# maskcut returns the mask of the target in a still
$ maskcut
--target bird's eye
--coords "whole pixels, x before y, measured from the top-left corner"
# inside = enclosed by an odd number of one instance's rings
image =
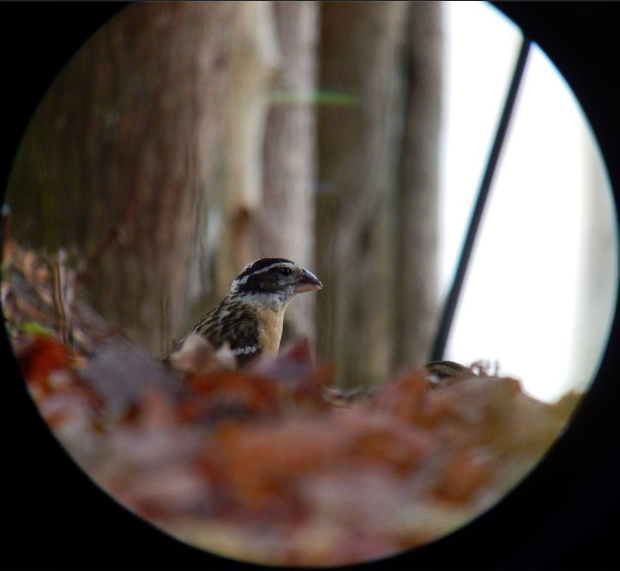
[[[289,268],[285,267],[281,267],[276,270],[278,274],[283,276],[285,277],[289,276],[292,272],[293,271]]]

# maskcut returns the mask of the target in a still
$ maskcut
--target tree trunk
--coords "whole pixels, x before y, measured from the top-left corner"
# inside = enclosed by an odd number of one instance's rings
[[[263,199],[263,144],[272,80],[279,61],[271,1],[137,4],[123,11],[80,50],[46,96],[25,139],[12,184],[12,205],[21,228],[29,227],[32,246],[53,248],[70,244],[92,257],[84,281],[88,299],[104,316],[157,353],[165,354],[176,337],[224,294],[241,267],[259,255],[258,228]]]
[[[403,53],[407,4],[399,2],[368,3],[324,2],[322,19],[321,82],[323,88],[333,89],[359,97],[359,104],[348,107],[321,107],[319,117],[320,175],[326,188],[319,201],[317,245],[323,257],[318,270],[330,287],[319,299],[320,321],[331,328],[320,337],[321,348],[334,362],[342,385],[356,385],[377,382],[385,377],[391,366],[393,319],[394,308],[391,304],[395,266],[393,225],[398,187],[397,174],[402,133],[403,103]]]
[[[335,361],[343,381],[351,385],[380,381],[397,364],[420,361],[428,335],[428,309],[432,303],[435,220],[434,174],[438,88],[434,41],[407,19],[410,12],[425,22],[439,9],[426,3],[224,2],[135,4],[124,10],[89,41],[63,71],[42,102],[26,134],[12,176],[7,197],[13,212],[14,237],[27,237],[31,246],[52,249],[74,247],[88,259],[81,283],[86,299],[110,322],[160,355],[227,291],[231,281],[244,264],[262,255],[287,256],[315,270],[327,287],[317,296],[301,296],[287,312],[295,332],[313,337],[313,302],[318,301],[319,353]],[[320,88],[350,94],[349,104],[323,98],[315,126],[317,58],[321,57]],[[410,98],[406,98],[408,59],[413,79]],[[321,184],[315,184],[317,139]],[[408,118],[405,155],[402,150],[406,107]],[[323,31],[319,54],[315,53],[319,23]],[[413,28],[412,46],[407,47],[408,26]],[[320,263],[313,263],[315,247]]]
[[[408,80],[405,138],[403,149],[402,182],[399,195],[396,279],[395,299],[398,304],[395,326],[395,366],[421,366],[429,360],[438,320],[438,266],[439,152],[442,99],[442,5],[434,2],[413,2],[408,16],[407,75]]]
[[[159,354],[168,350],[173,332],[178,332],[187,311],[188,271],[195,250],[197,230],[203,225],[204,192],[221,183],[223,122],[221,112],[228,82],[224,69],[230,57],[230,40],[225,33],[235,13],[233,2],[202,3],[163,3],[131,5],[103,28],[77,53],[48,92],[27,131],[11,182],[10,198],[18,225],[28,229],[29,242],[38,247],[74,246],[91,257],[84,281],[87,297],[100,313]]]
[[[273,3],[266,1],[236,1],[235,17],[231,35],[232,60],[229,71],[230,85],[224,110],[226,121],[226,166],[227,184],[223,195],[213,197],[210,212],[214,213],[220,211],[224,225],[214,240],[217,244],[217,280],[218,298],[228,291],[231,282],[244,265],[259,257],[258,230],[260,226],[260,211],[263,200],[263,147],[268,109],[268,98],[280,58],[276,37]]]
[[[272,102],[268,117],[264,154],[264,200],[261,212],[261,256],[287,257],[310,269],[314,268],[315,200],[316,161],[315,157],[316,123],[312,97],[316,87],[316,51],[319,4],[305,1],[279,1],[274,3],[277,35],[282,56],[280,68],[271,98]],[[307,295],[299,298],[287,311],[287,321],[291,334],[315,338],[315,296]]]

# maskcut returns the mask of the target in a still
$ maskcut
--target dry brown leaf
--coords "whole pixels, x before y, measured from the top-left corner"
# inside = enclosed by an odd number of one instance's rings
[[[228,555],[277,564],[331,565],[351,563],[374,558],[427,542],[465,523],[496,500],[533,467],[560,432],[579,398],[570,395],[555,405],[546,405],[524,394],[517,380],[492,376],[484,371],[453,375],[447,382],[434,383],[423,369],[406,373],[369,395],[363,403],[345,408],[331,405],[324,396],[332,380],[331,368],[316,365],[307,343],[291,344],[276,359],[260,359],[242,371],[219,366],[219,357],[196,342],[183,356],[186,373],[168,371],[124,340],[115,340],[97,348],[92,356],[73,358],[68,350],[51,339],[37,338],[19,350],[18,360],[43,413],[63,442],[95,479],[123,503],[160,526],[208,548],[221,547]]]
[[[216,350],[206,338],[196,333],[190,333],[180,346],[171,353],[168,359],[170,365],[177,370],[189,373],[200,374],[204,375],[222,369],[236,369],[236,358],[230,347],[226,343]]]

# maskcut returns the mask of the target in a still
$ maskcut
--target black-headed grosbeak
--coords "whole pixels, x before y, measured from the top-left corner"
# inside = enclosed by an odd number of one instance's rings
[[[197,333],[207,339],[216,350],[226,342],[236,357],[237,365],[241,366],[259,355],[277,355],[282,334],[284,316],[287,306],[298,293],[315,291],[323,287],[321,282],[314,274],[291,261],[283,258],[262,258],[245,266],[240,274],[233,281],[229,292],[219,304],[197,322],[178,344],[175,351],[179,350],[188,336],[193,333]]]

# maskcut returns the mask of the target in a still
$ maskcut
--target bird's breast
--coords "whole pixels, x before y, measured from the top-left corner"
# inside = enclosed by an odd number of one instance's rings
[[[282,334],[283,326],[284,311],[275,311],[269,308],[265,308],[258,310],[260,327],[259,332],[262,354],[274,356],[278,353]]]

